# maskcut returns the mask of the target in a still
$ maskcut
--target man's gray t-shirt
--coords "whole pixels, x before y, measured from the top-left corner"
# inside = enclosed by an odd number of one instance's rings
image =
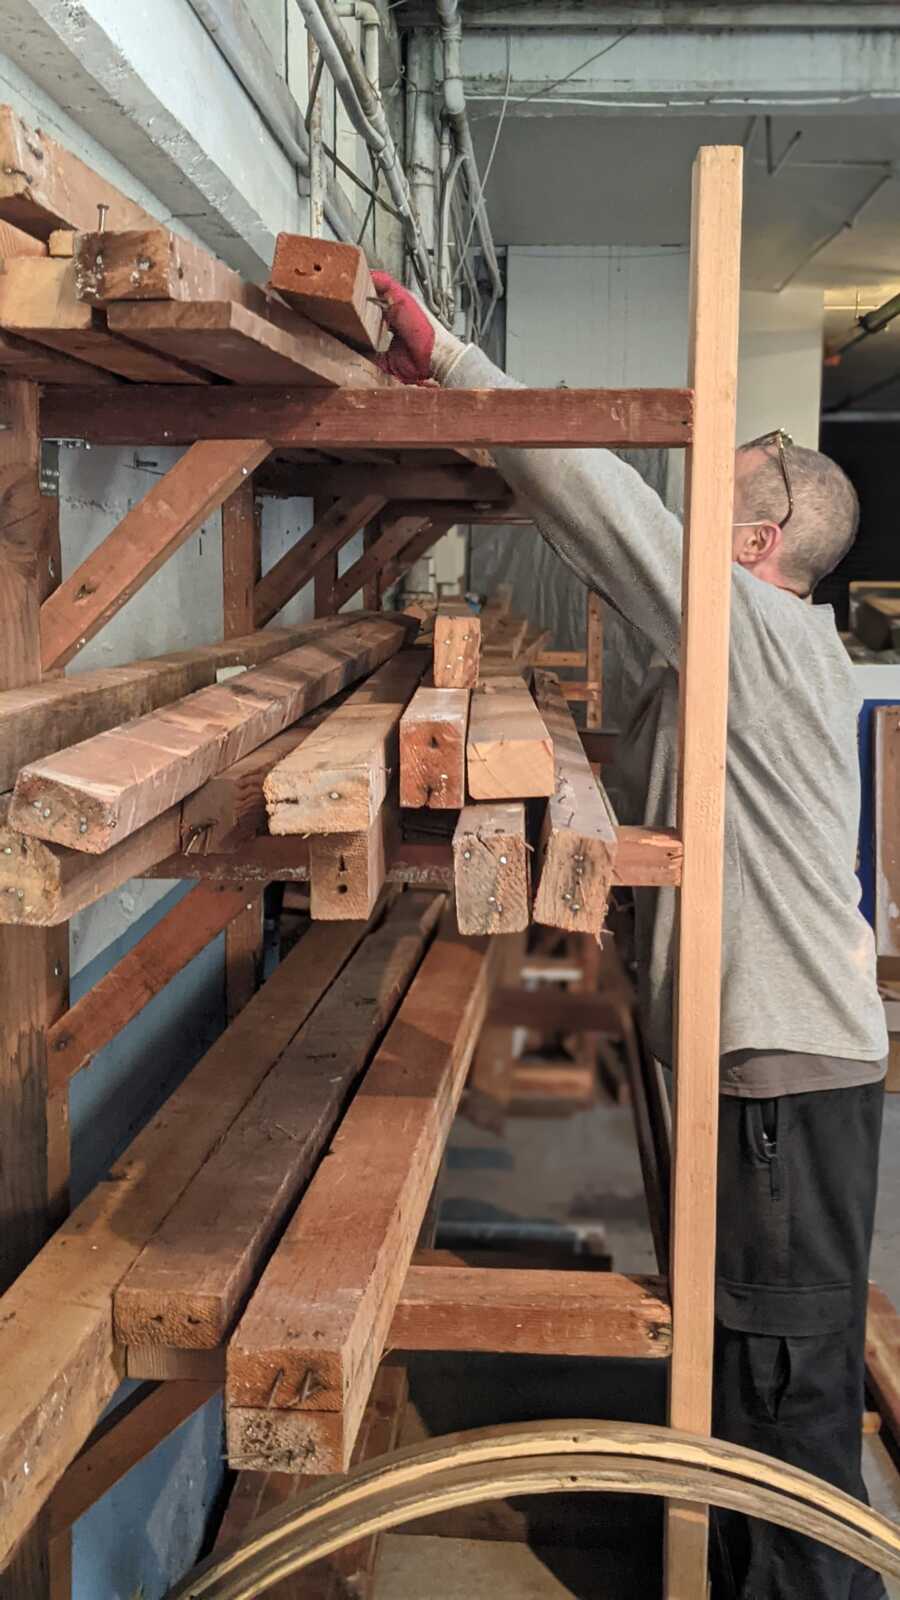
[[[815,606],[733,567],[726,808],[721,1041],[724,1093],[772,1094],[871,1082],[883,1076],[887,1042],[883,1008],[876,987],[873,937],[861,913],[855,865],[860,796],[857,731],[860,700],[830,607]],[[632,468],[606,450],[497,450],[498,467],[564,560],[651,640],[655,654],[630,726],[622,736],[618,763],[631,806],[627,821],[674,827],[677,804],[678,663],[680,646],[682,526]],[[643,1019],[648,1047],[664,1062],[671,1058],[676,889],[637,890],[636,933]],[[469,348],[448,379],[454,387],[516,386],[480,352]]]

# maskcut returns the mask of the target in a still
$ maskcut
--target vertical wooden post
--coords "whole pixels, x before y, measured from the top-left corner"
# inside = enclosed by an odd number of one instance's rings
[[[676,1016],[670,1283],[674,1311],[669,1410],[670,1426],[702,1434],[710,1433],[712,1387],[724,822],[738,322],[739,313],[742,152],[739,147],[709,147],[700,150],[693,172],[689,383],[695,391],[693,442],[687,459],[682,604],[679,819],[684,855],[680,902]],[[666,1600],[702,1600],[707,1586],[708,1512],[672,1501],[666,1511]]]
[[[362,593],[364,609],[376,611],[380,608],[380,571],[378,571],[364,584]],[[368,550],[372,545],[376,543],[382,532],[382,520],[380,515],[365,527],[363,534],[364,550]]]
[[[0,1176],[0,1293],[17,1277],[44,1242],[52,1226],[50,1198],[50,1141],[47,1093],[47,1028],[66,1008],[68,958],[68,927],[49,929],[0,927]],[[8,380],[0,384],[0,688],[16,687],[40,680],[39,608],[42,592],[52,585],[39,567],[46,541],[48,509],[40,494],[40,449],[37,386],[27,382]],[[0,1577],[1,1600],[47,1600],[50,1586],[46,1511],[24,1539],[14,1561]],[[55,1203],[64,1205],[67,1188],[68,1154],[67,1136],[62,1153],[63,1184]]]
[[[603,666],[603,624],[602,601],[596,593],[588,589],[586,615],[586,668],[585,675],[587,682],[597,684],[598,688],[589,694],[585,707],[585,722],[588,729],[602,726],[603,703],[602,698]]]
[[[248,475],[243,484],[222,505],[223,609],[224,638],[237,637],[254,630],[254,592],[261,573],[261,531],[252,475]],[[258,986],[263,944],[263,895],[259,892],[248,896],[246,909],[225,929],[226,1016],[229,1023],[250,999]]]

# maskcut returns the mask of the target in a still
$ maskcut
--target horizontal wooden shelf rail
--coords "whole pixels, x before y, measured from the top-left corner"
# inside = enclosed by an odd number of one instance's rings
[[[306,882],[309,878],[309,842],[299,837],[260,835],[229,851],[179,853],[183,810],[178,805],[154,821],[101,858],[24,837],[4,824],[0,810],[0,925],[56,926],[134,876],[194,879],[220,883],[265,884],[276,880]],[[679,886],[683,849],[674,831],[620,825],[613,883],[622,886]],[[420,843],[402,843],[388,870],[388,882],[450,890],[454,881],[450,842]]]
[[[500,389],[486,390],[403,388],[378,390],[221,387],[200,389],[151,384],[119,389],[60,387],[44,392],[41,409],[41,433],[48,438],[78,438],[105,444],[193,444],[200,440],[264,438],[274,447],[303,447],[323,450],[521,446],[539,447],[628,446],[684,447],[691,441],[692,393],[685,389]]]
[[[413,1258],[397,1303],[386,1344],[387,1351],[444,1351],[602,1358],[666,1358],[671,1351],[671,1318],[666,1281],[660,1277],[630,1276],[612,1272],[551,1267],[473,1266],[450,1251],[419,1251]],[[120,1346],[129,1376],[185,1382],[187,1373],[203,1374],[203,1382],[218,1383],[225,1375],[226,1345],[222,1343],[198,1350],[159,1344],[153,1353],[144,1344]],[[159,1320],[168,1321],[165,1288],[157,1294]],[[180,1265],[176,1242],[170,1237],[167,1249],[176,1271]]]

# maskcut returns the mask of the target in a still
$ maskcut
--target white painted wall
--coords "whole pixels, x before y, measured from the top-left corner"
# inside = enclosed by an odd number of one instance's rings
[[[667,386],[684,384],[687,371],[688,253],[685,247],[540,247],[510,247],[507,322],[507,361],[510,372],[527,383],[596,386]],[[778,295],[748,290],[741,297],[737,439],[751,438],[775,426],[785,426],[797,442],[815,448],[818,436],[824,306],[821,289],[789,289]]]

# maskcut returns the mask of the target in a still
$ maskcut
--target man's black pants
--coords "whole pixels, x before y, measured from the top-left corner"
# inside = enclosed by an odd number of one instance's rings
[[[760,1101],[722,1097],[720,1111],[714,1433],[814,1473],[855,1496],[865,1500],[861,1471],[861,1422],[864,1405],[864,1346],[868,1267],[872,1234],[883,1101],[882,1083]],[[726,1512],[714,1514],[712,1549],[715,1600],[880,1600],[885,1592],[879,1576],[815,1541],[772,1525]]]

